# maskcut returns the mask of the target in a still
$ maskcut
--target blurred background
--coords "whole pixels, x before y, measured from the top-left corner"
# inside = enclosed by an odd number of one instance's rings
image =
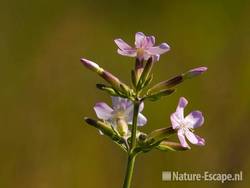
[[[0,52],[1,56],[0,81],[1,86],[0,97],[0,188],[7,188],[117,188],[122,186],[125,171],[126,155],[106,137],[100,136],[95,129],[86,125],[83,120],[83,116],[96,117],[92,108],[96,102],[103,101],[111,103],[110,97],[95,88],[95,83],[105,83],[100,78],[80,64],[79,57],[85,57],[94,61],[112,72],[125,82],[130,83],[130,71],[133,66],[133,58],[119,56],[116,52],[117,48],[113,40],[120,37],[132,45],[135,32],[141,31],[148,35],[156,35],[156,43],[167,42],[171,47],[171,51],[163,55],[154,68],[154,83],[163,80],[197,66],[207,66],[210,70],[203,75],[182,84],[172,96],[164,98],[159,102],[145,104],[144,114],[150,121],[141,131],[149,132],[157,128],[170,125],[169,115],[175,110],[179,97],[184,96],[190,101],[186,112],[193,110],[201,110],[205,116],[205,125],[195,132],[206,139],[206,147],[193,146],[190,152],[163,153],[154,151],[138,157],[132,186],[138,188],[193,187],[233,187],[242,188],[249,187],[250,159],[249,141],[250,121],[250,45],[250,2],[246,0],[230,1],[166,1],[162,0],[148,1],[137,1],[53,0],[34,1],[28,0],[1,0],[0,16]],[[207,171],[217,173],[232,173],[243,171],[243,181],[226,183],[212,182],[161,182],[161,173],[166,170],[195,173]]]

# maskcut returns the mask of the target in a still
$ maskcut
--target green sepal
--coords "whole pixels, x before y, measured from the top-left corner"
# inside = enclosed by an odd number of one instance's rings
[[[146,87],[152,82],[153,78],[153,74],[151,74],[147,79],[142,86],[142,88],[145,88]]]
[[[170,89],[178,85],[184,81],[198,76],[200,75],[208,69],[205,67],[199,67],[203,70],[198,71],[199,68],[188,70],[190,71],[186,71],[186,72],[171,78],[167,80],[161,82],[155,85],[148,90],[148,93],[152,93],[163,89]],[[198,70],[197,71],[196,71],[194,70]]]
[[[138,82],[137,86],[137,90],[141,90],[142,89],[148,85],[148,83],[146,85],[146,82],[151,82],[150,81],[149,79],[151,71],[153,67],[154,63],[152,60],[152,56],[151,58],[149,58],[145,66]],[[153,79],[151,78],[150,78],[151,80]]]
[[[112,140],[121,145],[122,144],[124,144],[124,140],[121,136],[120,137],[117,133],[112,127],[110,124],[102,121],[96,120],[86,117],[84,119],[86,123],[98,129],[99,130],[105,135],[111,138]]]
[[[134,70],[132,70],[131,73],[131,81],[134,88],[136,88],[137,83],[136,74]]]
[[[183,76],[184,75],[180,75],[176,76],[168,80],[164,81],[161,82],[155,85],[151,88],[148,91],[149,94],[154,93],[158,91],[171,89],[172,88],[184,81]]]
[[[183,147],[180,143],[168,141],[162,141],[162,143],[161,141],[157,147],[156,145],[156,149],[163,151],[167,151],[165,152],[172,151],[185,151],[191,149],[187,147]]]
[[[175,130],[171,127],[166,127],[168,128],[163,128],[155,130],[149,134],[148,133],[148,137],[145,142],[146,144],[155,145],[153,144],[158,144],[162,141],[166,139],[171,136],[171,135],[176,134],[176,130]]]
[[[107,86],[103,84],[96,84],[96,87],[101,90],[104,91],[113,96],[119,96],[119,95],[116,90],[111,87]]]
[[[165,90],[161,90],[159,91],[154,93],[148,94],[143,98],[143,100],[156,101],[160,99],[161,97],[170,95],[175,92],[175,89],[163,89]]]

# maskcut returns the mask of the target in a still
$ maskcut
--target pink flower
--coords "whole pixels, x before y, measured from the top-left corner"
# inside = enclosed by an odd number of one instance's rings
[[[177,133],[179,139],[182,146],[185,147],[189,148],[189,146],[187,142],[186,141],[185,136],[192,144],[201,145],[205,145],[205,140],[202,138],[198,136],[193,133],[193,129],[196,128],[201,127],[204,122],[204,118],[201,112],[199,111],[194,111],[190,113],[185,117],[184,116],[184,109],[188,103],[188,101],[183,97],[181,97],[179,101],[179,103],[177,107],[176,112],[173,113],[170,118],[172,123],[172,128],[178,130]]]
[[[162,43],[158,46],[154,46],[155,44],[155,37],[153,36],[145,36],[144,33],[140,32],[137,32],[135,35],[135,47],[132,47],[125,42],[121,39],[116,39],[114,40],[118,47],[118,48],[117,52],[121,55],[125,56],[134,57],[138,58],[140,61],[146,60],[147,61],[151,56],[153,59],[153,61],[158,61],[160,57],[160,55],[170,50],[170,48],[168,44],[164,43]]]
[[[122,121],[127,123],[128,124],[132,124],[133,118],[133,113],[134,107],[133,102],[127,99],[119,97],[114,97],[113,95],[112,100],[112,107],[103,102],[100,102],[95,105],[94,109],[96,113],[98,118],[110,122],[115,129],[117,125],[122,119]],[[138,126],[142,126],[147,123],[147,118],[142,114],[141,113],[144,107],[144,103],[141,103],[138,116],[137,123]]]

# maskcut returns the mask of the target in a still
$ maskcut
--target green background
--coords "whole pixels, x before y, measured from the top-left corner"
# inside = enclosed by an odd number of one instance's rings
[[[112,40],[119,37],[132,44],[134,40],[134,34],[139,31],[156,36],[156,43],[167,42],[171,47],[171,51],[163,55],[154,68],[154,83],[163,80],[197,66],[206,66],[210,69],[203,75],[182,84],[176,93],[155,103],[147,102],[143,113],[148,117],[148,124],[141,130],[148,132],[158,128],[170,125],[169,115],[175,110],[179,97],[184,96],[190,101],[186,112],[193,110],[201,110],[205,116],[205,125],[195,132],[206,139],[206,147],[193,146],[190,152],[163,153],[154,151],[138,157],[132,186],[138,188],[193,187],[234,187],[241,188],[250,186],[249,176],[250,162],[249,152],[250,110],[249,88],[250,76],[250,2],[242,0],[236,1],[166,1],[162,0],[146,1],[118,1],[42,0],[28,1],[28,0],[1,1],[0,22],[0,52],[1,56],[0,81],[1,86],[0,97],[0,188],[117,188],[121,187],[125,171],[126,155],[106,137],[100,136],[96,130],[86,125],[83,120],[84,116],[95,117],[93,106],[98,101],[112,102],[107,95],[95,89],[95,84],[104,82],[100,78],[80,64],[79,59],[83,56],[96,62],[129,84],[130,71],[133,66],[133,58],[119,56],[116,52],[117,47]],[[205,171],[231,173],[243,171],[243,181],[226,183],[210,182],[161,182],[161,172],[165,170],[196,173]]]

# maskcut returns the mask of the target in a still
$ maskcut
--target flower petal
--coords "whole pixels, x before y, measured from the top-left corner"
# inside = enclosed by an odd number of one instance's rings
[[[108,120],[112,118],[112,115],[113,109],[106,104],[107,103],[99,102],[101,103],[96,103],[95,107],[94,105],[94,109],[96,113],[96,114],[99,119]]]
[[[193,144],[200,145],[205,145],[205,140],[202,138],[196,135],[190,131],[188,130],[186,130],[185,133],[185,135],[189,141]]]
[[[126,112],[124,112],[125,114],[128,109],[129,111],[129,107],[130,109],[132,105],[133,107],[132,103],[133,105],[132,101],[129,100],[125,98],[112,96],[111,99],[112,97],[112,106],[114,110],[122,110]]]
[[[184,118],[184,109],[188,103],[187,99],[183,97],[182,96],[179,100],[179,101],[176,111],[176,116],[179,118],[177,119],[183,120]]]
[[[144,102],[141,102],[140,106],[139,107],[139,112],[142,112],[144,108]]]
[[[134,57],[138,56],[137,55],[136,50],[132,49],[133,50],[121,50],[119,49],[117,50],[118,54],[125,56]]]
[[[202,126],[202,125],[204,122],[204,118],[202,114],[202,112],[198,111],[194,111],[190,113],[185,117],[184,122],[184,124],[189,128],[196,128]]]
[[[147,50],[150,54],[154,55],[158,54],[162,54],[170,50],[170,48],[168,44],[164,43],[161,44],[161,45],[153,47],[151,47],[148,49]]]
[[[135,44],[136,48],[142,48],[144,45],[145,41],[145,37],[144,33],[140,32],[137,32],[135,35]]]
[[[175,113],[172,113],[170,117],[171,123],[172,123],[172,127],[173,129],[177,129],[180,128],[181,120],[182,119],[179,119],[178,115],[175,111]]]
[[[187,142],[186,141],[183,130],[181,129],[179,129],[177,133],[178,137],[180,142],[183,147],[190,148]]]
[[[125,112],[127,119],[128,124],[132,124],[133,120],[134,106],[132,102],[131,105],[127,107],[126,111]],[[138,126],[143,126],[145,123],[146,125],[147,119],[143,114],[139,113],[138,116],[138,120],[137,122]],[[142,111],[144,107],[144,103],[142,102],[139,108],[139,112],[143,112]]]
[[[154,62],[159,61],[160,57],[160,55],[158,54],[152,56],[152,61]]]
[[[133,48],[121,39],[115,39],[114,41],[118,47],[122,50],[130,50]]]
[[[142,126],[146,124],[147,123],[147,119],[143,114],[139,113],[138,115],[137,126]]]
[[[112,102],[112,107],[115,109],[120,103],[122,98],[121,97],[111,96]]]
[[[153,36],[147,36],[146,39],[147,42],[146,47],[149,48],[154,46],[155,42],[155,37]]]

